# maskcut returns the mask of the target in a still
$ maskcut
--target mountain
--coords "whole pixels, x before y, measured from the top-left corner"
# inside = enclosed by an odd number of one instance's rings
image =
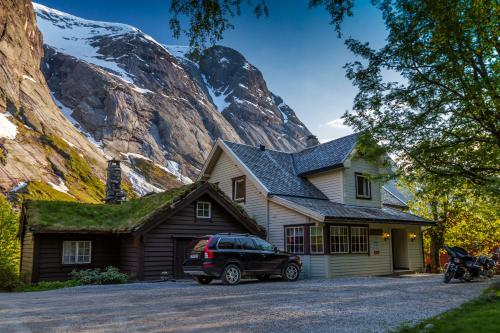
[[[281,98],[269,91],[262,73],[235,50],[221,46],[212,47],[200,61],[194,62],[185,57],[187,47],[162,45],[136,28],[124,24],[90,21],[37,4],[33,4],[36,15],[36,27],[30,1],[6,1],[1,8],[17,23],[16,30],[6,29],[7,45],[4,37],[0,40],[9,49],[8,60],[0,62],[0,67],[9,73],[15,69],[15,75],[10,74],[8,83],[0,82],[2,91],[20,90],[15,85],[21,82],[23,94],[10,94],[9,103],[16,105],[16,111],[8,113],[6,98],[0,109],[0,129],[16,127],[17,136],[5,135],[0,144],[0,156],[6,155],[7,164],[0,167],[0,185],[4,191],[23,182],[35,180],[47,183],[57,190],[69,188],[66,192],[79,200],[67,180],[66,156],[51,158],[47,157],[44,141],[24,140],[25,132],[35,131],[38,137],[51,132],[61,147],[52,150],[63,153],[70,149],[88,165],[81,177],[87,172],[102,183],[104,179],[105,160],[114,157],[123,161],[124,177],[139,195],[172,187],[195,179],[216,138],[255,145],[263,144],[270,148],[291,151],[303,148],[310,132]],[[21,173],[17,171],[32,167],[33,171]],[[30,154],[29,149],[38,149],[37,154]],[[22,50],[31,50],[31,54],[23,54]],[[24,152],[17,147],[23,143]],[[30,156],[38,156],[34,162]],[[28,17],[26,29],[23,24]]]
[[[5,191],[13,189],[33,192],[42,197],[56,192],[66,199],[76,198],[87,201],[97,201],[102,196],[104,187],[102,181],[106,164],[104,155],[74,128],[63,115],[53,101],[44,77],[40,69],[40,61],[43,55],[42,37],[37,28],[31,2],[26,0],[6,0],[0,2],[0,179],[0,190]]]

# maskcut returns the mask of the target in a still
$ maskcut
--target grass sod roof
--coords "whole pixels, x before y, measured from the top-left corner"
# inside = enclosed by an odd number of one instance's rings
[[[162,211],[168,211],[171,207],[205,183],[198,182],[167,191],[142,197],[125,202],[119,205],[98,204],[58,201],[28,201],[25,205],[25,212],[27,228],[35,232],[105,232],[122,233],[133,231],[148,221],[150,217]],[[253,219],[248,216],[242,207],[233,202],[219,189],[214,185],[206,183],[209,187],[227,200],[242,215],[260,230],[262,230]]]

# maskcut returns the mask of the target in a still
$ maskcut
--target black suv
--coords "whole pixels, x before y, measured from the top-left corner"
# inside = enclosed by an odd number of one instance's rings
[[[183,269],[185,273],[193,276],[201,284],[208,284],[215,278],[220,278],[224,284],[237,285],[243,275],[256,277],[260,280],[266,280],[272,275],[281,275],[285,281],[294,281],[298,279],[301,268],[300,257],[282,252],[267,242],[255,236],[246,234],[217,234],[199,238],[194,241],[194,247],[187,253],[187,257],[183,264]]]

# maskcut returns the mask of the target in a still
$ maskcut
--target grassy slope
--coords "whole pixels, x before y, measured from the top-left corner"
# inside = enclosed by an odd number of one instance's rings
[[[459,307],[432,318],[428,319],[413,327],[404,327],[397,332],[401,333],[410,333],[423,332],[430,333],[435,332],[444,333],[467,332],[482,333],[498,332],[500,328],[500,284],[497,283],[497,288],[485,291],[484,295],[477,299],[470,302],[466,303]],[[491,301],[487,295],[493,292],[497,295]]]

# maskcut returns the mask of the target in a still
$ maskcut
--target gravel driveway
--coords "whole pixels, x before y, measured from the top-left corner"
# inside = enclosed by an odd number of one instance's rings
[[[251,281],[232,287],[222,285],[216,282],[206,286],[200,286],[190,281],[183,282],[141,283],[124,285],[79,287],[42,292],[0,294],[0,333],[19,332],[206,332],[382,332],[395,328],[404,322],[413,323],[446,310],[478,295],[489,283],[483,282],[443,284],[441,276],[423,275],[412,275],[399,278],[377,277],[340,278],[329,280],[304,280],[293,283],[273,281],[263,283]]]

